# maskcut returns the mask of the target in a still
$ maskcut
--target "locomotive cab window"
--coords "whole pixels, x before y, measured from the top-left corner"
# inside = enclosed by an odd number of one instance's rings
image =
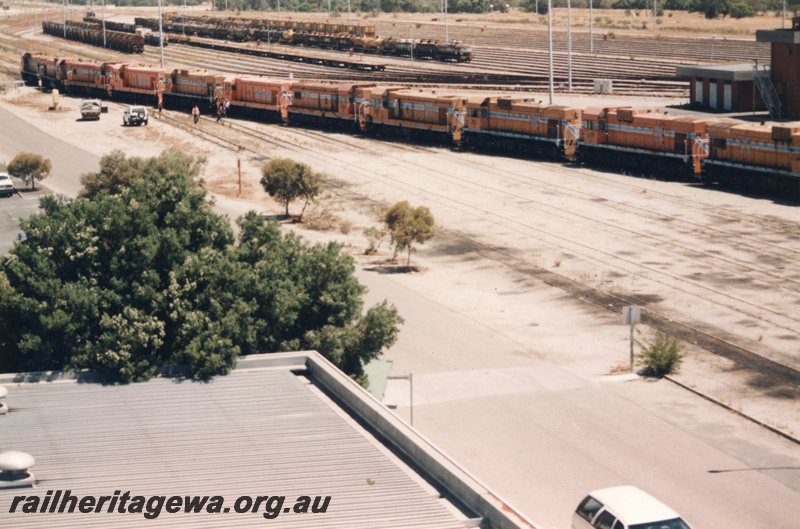
[[[295,91],[294,94],[294,98],[297,99],[302,99],[304,93]]]
[[[582,128],[586,129],[587,130],[595,130],[596,128],[596,124],[597,122],[589,120],[585,121],[582,121]]]

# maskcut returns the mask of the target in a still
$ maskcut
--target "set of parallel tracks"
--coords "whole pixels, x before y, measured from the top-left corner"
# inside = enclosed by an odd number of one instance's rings
[[[429,187],[417,186],[387,174],[367,173],[358,165],[339,161],[299,146],[296,141],[283,140],[258,128],[235,120],[227,121],[219,128],[209,118],[201,128],[194,128],[178,120],[180,127],[208,136],[239,135],[240,140],[225,140],[234,151],[248,151],[260,160],[268,161],[259,148],[244,147],[242,140],[302,153],[305,158],[319,159],[344,171],[377,180],[383,185],[400,189],[492,223],[499,229],[516,231],[528,238],[539,231],[543,241],[559,237],[511,217],[477,208],[472,204],[441,194],[432,193]],[[514,193],[490,184],[476,183],[452,173],[444,174],[400,156],[404,152],[432,152],[428,147],[392,143],[390,148],[399,155],[386,154],[387,145],[382,143],[380,155],[396,165],[408,166],[410,173],[428,174],[463,187],[479,188],[479,192],[505,196],[509,200],[519,198],[520,186],[533,187],[525,197],[532,207],[545,208],[555,216],[581,217],[572,210],[561,209],[544,200],[536,200],[540,186],[587,201],[603,201],[604,207],[631,214],[630,204],[620,201],[615,202],[589,192],[559,185],[548,178],[532,176],[529,172],[498,171],[489,164],[460,154],[436,149],[436,155],[480,170],[483,174],[513,182]],[[800,371],[753,352],[739,345],[721,329],[705,328],[676,320],[668,314],[644,308],[643,322],[781,382],[796,387],[800,384]],[[452,230],[443,230],[453,242],[599,306],[618,312],[626,305],[641,303],[635,296],[610,293],[543,268],[524,255],[513,255],[496,245],[484,242]],[[670,240],[636,232],[628,227],[610,224],[603,227],[610,232],[623,231],[638,240],[679,256],[694,252],[697,257],[713,264],[713,268],[733,274],[744,273],[755,280],[765,283],[778,294],[796,295],[800,288],[800,280],[791,276],[791,269],[782,275],[763,267],[680,245]],[[737,296],[733,296],[686,279],[659,272],[661,276],[656,282],[683,294],[701,299],[718,298],[722,306],[736,305],[735,309],[744,317],[761,321],[790,333],[800,326],[800,319],[795,315],[769,309]],[[744,237],[722,227],[708,227],[672,215],[669,220],[676,228],[732,241],[731,248],[743,253],[792,259],[800,255],[799,250],[753,237]],[[649,190],[661,200],[704,213],[711,211],[722,219],[764,227],[791,238],[800,236],[800,228],[796,225],[770,218],[746,214],[730,209]],[[365,140],[329,134],[313,130],[291,128],[292,135],[366,155],[377,154]],[[570,178],[578,178],[627,191],[636,184],[622,184],[616,179],[556,164],[545,164],[548,173],[569,173]],[[343,200],[387,206],[335,182],[328,183]],[[606,254],[603,265],[616,267],[615,260],[628,267],[643,267],[639,263]],[[572,255],[580,254],[582,244],[563,240]],[[598,249],[585,247],[583,258],[594,260]],[[647,210],[638,210],[643,217],[660,218],[665,215]],[[205,130],[210,125],[218,134]]]
[[[359,81],[391,84],[400,83],[418,86],[449,86],[467,88],[546,90],[549,84],[546,57],[542,56],[532,62],[530,56],[524,66],[508,65],[513,73],[481,68],[482,62],[477,60],[472,67],[459,66],[448,68],[420,68],[409,61],[397,61],[387,65],[384,71],[374,72],[324,68],[313,64],[290,63],[247,55],[237,55],[215,50],[194,48],[172,43],[165,51],[165,62],[226,73],[249,74],[301,79],[322,79],[340,81]],[[637,70],[627,79],[618,78],[614,82],[614,92],[619,95],[683,95],[687,89],[686,85],[669,78],[666,71],[644,77],[645,72]],[[591,63],[575,60],[572,88],[574,93],[591,93],[594,89],[594,80],[597,76],[591,74]],[[565,57],[559,57],[557,67],[564,70],[564,77],[557,77],[557,90],[564,93],[568,88]],[[143,56],[150,62],[159,60],[157,48],[147,47]],[[612,65],[603,73],[611,78],[614,69]],[[495,58],[485,62],[497,65],[499,59]],[[646,70],[649,65],[641,65]]]

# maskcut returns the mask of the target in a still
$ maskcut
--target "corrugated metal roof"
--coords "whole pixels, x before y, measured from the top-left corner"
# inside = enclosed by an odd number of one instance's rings
[[[439,494],[303,376],[285,368],[240,369],[206,383],[160,378],[144,383],[117,386],[71,381],[8,384],[10,413],[0,418],[0,451],[19,450],[34,455],[37,488],[0,490],[0,527],[30,528],[113,527],[201,527],[348,528],[459,528],[469,525],[468,517],[439,498]],[[143,514],[107,512],[108,501],[98,513],[23,513],[21,503],[13,514],[8,512],[14,495],[37,495],[44,501],[47,491],[70,490],[73,496],[119,496],[130,490],[130,496],[222,496],[229,513],[168,513],[163,509],[156,519],[145,519]],[[264,505],[255,513],[234,513],[234,501],[243,496],[286,496],[283,509],[291,508],[299,496],[331,496],[326,513],[281,512],[275,519],[264,519]]]

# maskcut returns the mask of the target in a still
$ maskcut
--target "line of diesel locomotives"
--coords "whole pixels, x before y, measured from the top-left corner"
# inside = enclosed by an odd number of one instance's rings
[[[272,78],[252,75],[226,75],[200,70],[178,69],[172,70],[139,64],[87,61],[75,58],[54,57],[39,53],[24,53],[20,73],[27,84],[59,89],[62,93],[156,106],[161,100],[165,107],[187,111],[197,105],[205,112],[213,112],[220,101],[229,101],[229,115],[292,124],[317,123],[343,131],[390,134],[418,138],[426,136],[458,146],[602,166],[639,173],[660,173],[676,179],[694,178],[724,184],[740,190],[769,194],[785,201],[800,201],[800,122],[778,124],[752,123],[725,118],[678,116],[656,110],[636,110],[629,107],[576,107],[543,104],[525,96],[439,93],[435,90],[361,82],[340,83]]]

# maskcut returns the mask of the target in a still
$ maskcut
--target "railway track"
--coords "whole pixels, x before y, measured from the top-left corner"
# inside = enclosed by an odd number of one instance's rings
[[[717,61],[768,61],[770,57],[770,47],[768,43],[759,43],[752,37],[731,38],[702,36],[698,37],[688,36],[675,37],[663,35],[630,35],[618,30],[596,27],[591,43],[588,27],[572,27],[572,49],[575,53],[622,56],[667,58],[677,61],[708,62]],[[523,29],[495,25],[488,28],[483,25],[450,23],[448,34],[449,39],[458,39],[478,47],[524,48],[547,51],[548,45],[546,25],[533,26]],[[446,33],[442,24],[425,24],[414,32],[430,38],[443,40]],[[553,34],[554,51],[567,51],[569,44],[566,30],[562,27],[555,27]],[[406,35],[396,27],[408,25],[398,21],[397,25],[378,23],[375,30],[381,35],[402,37]]]
[[[591,265],[611,269],[611,273],[653,276],[647,281],[672,294],[715,312],[722,310],[738,313],[739,317],[787,334],[796,332],[800,319],[790,308],[800,299],[800,281],[789,267],[777,272],[768,264],[771,260],[794,259],[800,252],[791,242],[800,236],[800,229],[794,224],[772,218],[754,215],[659,191],[657,197],[667,205],[663,208],[632,209],[625,195],[640,192],[634,180],[553,164],[537,164],[538,171],[530,171],[530,162],[518,161],[500,171],[491,160],[422,146],[381,143],[379,148],[373,141],[310,130],[280,128],[292,137],[282,140],[261,126],[229,120],[224,127],[214,127],[222,134],[232,134],[241,138],[228,141],[242,151],[241,141],[262,143],[335,167],[338,172],[369,181],[385,190],[391,189],[458,214],[464,226],[476,220],[496,226],[490,231],[513,235],[514,240],[526,240],[538,248],[553,246]],[[762,354],[750,346],[757,343],[705,322],[688,320],[677,309],[633,292],[616,292],[543,266],[533,253],[504,251],[509,241],[488,241],[449,229],[447,237],[470,249],[616,313],[629,304],[644,305],[644,322],[786,384],[800,385],[800,370],[780,361],[781,354]],[[491,200],[524,203],[526,209],[539,208],[557,223],[590,225],[607,236],[630,239],[632,248],[655,253],[661,262],[696,260],[698,269],[712,269],[725,276],[745,278],[759,289],[768,289],[787,301],[774,308],[766,308],[748,297],[746,289],[731,294],[723,286],[692,277],[680,277],[625,257],[607,253],[591,244],[564,237],[557,229],[531,225],[509,213],[491,211],[483,204]],[[363,156],[380,156],[395,168],[394,172],[366,172],[362,166],[332,158],[329,152],[310,151],[303,143],[329,146],[323,151],[350,152]],[[329,182],[344,201],[373,202],[369,194],[354,190],[352,181],[346,185]],[[633,230],[625,219],[633,215],[670,229],[658,234]],[[457,200],[442,190],[452,185],[473,190],[480,201]],[[707,248],[698,249],[684,245],[674,233],[691,233],[710,242]],[[434,170],[415,158],[431,154],[450,161]],[[772,236],[743,236],[739,227],[743,224],[769,230]],[[588,213],[580,214],[583,208],[555,206],[566,199],[583,204]],[[482,175],[478,181],[463,175],[465,166]],[[602,214],[589,213],[589,205],[602,204]],[[712,225],[701,220],[710,215],[718,220]],[[746,256],[761,255],[759,262],[749,262]],[[256,157],[264,149],[246,148]],[[681,205],[680,216],[671,212],[674,205]],[[398,168],[402,174],[416,175],[412,178],[395,176]],[[556,193],[560,201],[541,198]],[[608,200],[609,194],[620,199]]]
[[[402,83],[418,86],[449,86],[467,88],[487,87],[501,89],[518,88],[532,90],[547,90],[549,82],[546,57],[533,60],[531,68],[516,68],[512,71],[483,68],[479,59],[474,66],[453,66],[449,68],[428,64],[416,65],[410,61],[396,59],[387,63],[385,70],[377,72],[358,71],[326,68],[315,64],[291,63],[247,55],[239,55],[217,50],[195,48],[177,44],[172,44],[164,50],[165,60],[169,64],[229,73],[243,73],[302,79],[324,79],[340,81],[359,81],[381,83]],[[665,74],[658,76],[648,76],[637,70],[640,75],[625,79],[615,78],[614,89],[617,94],[682,95],[688,88]],[[593,67],[590,62],[575,61],[573,77],[573,93],[593,93],[596,75],[591,73]],[[566,58],[560,57],[558,63],[557,89],[567,91],[567,77]],[[147,46],[142,57],[151,62],[159,61],[158,49]],[[613,75],[613,67],[604,71],[609,77]],[[486,63],[496,63],[495,59]]]

